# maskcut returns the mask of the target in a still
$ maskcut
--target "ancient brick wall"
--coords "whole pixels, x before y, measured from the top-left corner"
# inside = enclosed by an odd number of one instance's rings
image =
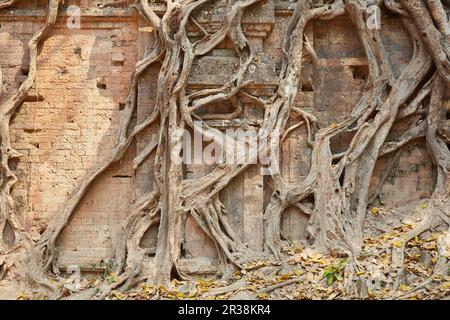
[[[115,129],[127,94],[129,77],[135,63],[154,47],[152,29],[126,4],[132,1],[75,1],[66,1],[59,21],[43,45],[39,59],[36,84],[13,121],[12,132],[14,147],[24,155],[17,165],[19,180],[13,195],[18,200],[22,222],[37,240],[48,220],[57,215],[80,178],[88,173],[112,149]],[[152,156],[135,172],[131,163],[135,154],[144,148],[156,129],[150,128],[138,136],[136,144],[119,164],[107,171],[94,185],[59,238],[59,262],[63,265],[79,264],[86,269],[99,268],[102,261],[111,259],[129,208],[136,196],[153,189]],[[355,31],[348,17],[344,16],[331,21],[317,21],[307,26],[306,34],[320,58],[315,63],[305,54],[302,85],[303,91],[297,98],[296,103],[317,117],[322,128],[346,118],[360,97],[368,72],[367,61]],[[282,45],[293,6],[292,1],[267,0],[244,13],[243,29],[257,55],[249,88],[252,94],[262,97],[269,96],[275,89],[283,55]],[[18,86],[26,73],[27,42],[42,23],[45,6],[39,1],[22,0],[13,12],[0,12],[0,61],[6,86],[2,99],[6,99]],[[250,247],[262,251],[263,212],[271,193],[271,184],[260,173],[259,166],[253,166],[241,177],[235,179],[221,194],[235,230]],[[383,190],[385,205],[399,204],[429,196],[433,182],[432,163],[424,147],[424,142],[419,140],[404,151]],[[226,40],[211,53],[197,60],[190,76],[188,89],[192,91],[219,86],[231,78],[238,62],[233,48]],[[310,152],[307,143],[306,129],[302,127],[292,132],[283,143],[281,152],[282,174],[288,181],[298,181],[308,173]],[[190,217],[185,220],[183,248],[184,266],[190,268],[192,259],[204,261],[197,272],[207,272],[217,256],[213,244]],[[230,113],[234,104],[239,104],[243,111],[236,119],[216,121],[213,116],[206,121],[212,126],[221,130],[238,127],[257,128],[264,112],[245,96],[240,95],[236,100],[210,106],[201,110],[201,114]],[[411,57],[410,41],[400,22],[393,17],[382,20],[383,39],[397,75]],[[142,121],[150,113],[156,93],[156,76],[159,65],[148,70],[139,82],[137,122]],[[283,216],[283,237],[293,240],[303,238],[308,216],[299,209],[291,207]],[[196,14],[197,20],[208,33],[219,29],[225,1],[219,0]],[[81,6],[81,29],[68,29],[64,12],[69,5]],[[210,168],[202,163],[185,166],[185,179],[197,178],[207,173]],[[157,225],[148,230],[141,245],[153,249],[157,230]],[[383,158],[377,165],[373,180],[374,187],[387,166]],[[335,144],[337,154],[349,144],[349,137],[342,136]],[[399,135],[407,128],[407,119],[395,128]],[[156,0],[150,4],[160,13],[165,7]],[[189,37],[199,37],[199,31],[193,27]],[[289,123],[293,124],[299,121],[294,115]]]
[[[15,147],[25,155],[18,163],[19,182],[13,193],[21,209],[22,222],[37,239],[49,219],[57,214],[80,178],[87,174],[91,168],[111,151],[121,106],[127,94],[129,78],[137,58],[137,18],[128,11],[115,9],[113,14],[103,16],[103,12],[91,10],[97,5],[89,0],[79,3],[84,10],[81,29],[68,29],[65,17],[61,18],[43,45],[38,62],[38,72],[35,86],[13,121],[12,136]],[[101,177],[84,200],[60,238],[60,254],[62,264],[74,264],[89,265],[111,256],[113,248],[129,205],[134,197],[133,178],[129,163],[130,154],[124,161]],[[22,1],[14,11],[14,18],[7,13],[1,15],[1,45],[3,49],[1,63],[7,90],[4,100],[16,89],[27,73],[27,44],[32,35],[41,26],[45,5],[28,6],[28,1]]]

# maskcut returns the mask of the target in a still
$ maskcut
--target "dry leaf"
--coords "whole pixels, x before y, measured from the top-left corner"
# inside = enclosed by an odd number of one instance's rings
[[[403,242],[398,240],[393,242],[393,246],[397,248],[401,248],[403,246]]]

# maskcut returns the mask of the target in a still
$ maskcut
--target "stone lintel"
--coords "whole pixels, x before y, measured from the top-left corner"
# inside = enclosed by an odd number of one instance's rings
[[[217,129],[240,128],[246,130],[250,129],[251,128],[255,128],[260,126],[262,121],[253,122],[246,119],[233,119],[231,120],[205,120],[205,122],[208,126],[213,127]]]
[[[215,87],[220,86],[231,80],[239,68],[239,59],[235,57],[211,56],[205,56],[194,62],[188,82],[189,87],[198,89]],[[256,88],[275,88],[278,84],[278,78],[275,70],[275,66],[269,62],[260,61],[251,64],[247,69],[247,71],[244,77],[244,81],[252,81],[245,87]]]

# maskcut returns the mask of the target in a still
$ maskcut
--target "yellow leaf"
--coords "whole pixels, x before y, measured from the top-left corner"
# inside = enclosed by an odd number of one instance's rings
[[[323,265],[327,264],[325,260],[321,259],[317,260],[313,260],[313,262],[318,263]]]
[[[366,274],[365,273],[365,271],[359,271],[356,273],[358,276]]]
[[[319,259],[323,257],[323,255],[319,253],[314,253],[314,252],[312,253],[308,253],[308,257],[312,259]]]
[[[371,213],[376,216],[377,215],[379,214],[379,209],[376,207],[372,207],[371,209]]]
[[[256,296],[260,299],[263,299],[267,298],[267,294],[265,293],[260,293]]]
[[[17,300],[29,300],[29,296],[25,293],[24,292],[20,293],[17,297]]]
[[[383,234],[383,239],[385,240],[389,240],[395,238],[395,235],[388,233],[384,235]]]
[[[125,294],[115,291],[112,292],[112,293],[114,297],[118,300],[125,300],[126,296]]]
[[[424,209],[428,208],[428,204],[427,203],[423,203],[419,206],[423,209]]]
[[[403,246],[403,242],[401,241],[394,241],[393,244],[393,246],[397,248],[401,248]]]
[[[176,295],[177,298],[182,299],[185,297],[184,293],[180,292],[179,291]]]
[[[398,287],[400,288],[399,289],[403,291],[410,291],[412,288],[410,286],[402,285]]]
[[[450,289],[450,282],[447,282],[443,283],[443,288],[446,289]]]
[[[159,288],[161,292],[167,292],[168,291],[166,287],[164,286],[160,286]]]
[[[436,274],[432,276],[432,278],[434,281],[438,281],[442,280],[442,277],[440,275]]]
[[[434,250],[438,247],[436,247],[436,243],[435,242],[431,242],[429,243],[423,244],[423,247],[428,250]]]
[[[333,122],[335,123],[330,124],[329,128],[334,129],[336,129],[338,125],[336,124],[338,123]]]
[[[246,287],[247,290],[254,291],[254,292],[257,291],[257,287],[254,285],[250,285]]]
[[[142,287],[143,291],[147,294],[152,294],[154,292],[154,288],[150,286],[143,285]]]
[[[302,271],[301,271],[297,269],[294,271],[294,274],[297,276],[301,276],[303,274]]]

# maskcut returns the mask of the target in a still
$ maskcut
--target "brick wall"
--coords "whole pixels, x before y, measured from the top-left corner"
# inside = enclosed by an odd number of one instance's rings
[[[24,156],[18,164],[19,181],[12,195],[17,199],[23,223],[37,239],[50,217],[58,214],[79,180],[88,173],[93,166],[109,153],[113,144],[120,110],[127,94],[129,77],[137,58],[137,22],[135,16],[127,16],[120,11],[121,17],[103,18],[99,20],[95,16],[83,18],[80,30],[67,28],[64,17],[60,20],[44,43],[39,57],[36,83],[31,93],[13,121],[11,132],[14,145]],[[110,257],[130,203],[134,198],[134,177],[130,163],[134,150],[119,164],[102,175],[82,202],[59,239],[61,264],[98,264],[101,259]],[[7,85],[7,95],[13,92],[27,73],[26,45],[31,36],[41,26],[42,22],[26,15],[11,21],[5,17],[1,23],[0,38],[2,51],[1,63]],[[84,10],[96,4],[84,1]]]
[[[149,52],[154,44],[152,32],[123,1],[66,1],[66,5],[81,5],[83,17],[80,30],[68,30],[64,16],[60,19],[43,45],[39,59],[36,85],[14,119],[11,130],[14,145],[24,156],[17,165],[19,181],[14,191],[21,221],[37,240],[51,217],[58,215],[64,203],[80,179],[111,150],[120,112],[127,94],[129,77],[135,62]],[[138,150],[142,150],[149,138],[156,130],[154,126],[139,136],[136,144],[122,161],[101,176],[84,199],[59,238],[60,261],[63,265],[76,264],[89,268],[112,256],[127,210],[137,195],[141,195],[152,189],[153,175],[152,155],[135,173],[129,164]],[[318,21],[307,25],[306,35],[315,48],[320,62],[314,66],[306,53],[302,78],[303,92],[296,98],[296,103],[317,116],[322,127],[340,120],[349,114],[361,95],[367,74],[367,63],[356,33],[347,16],[330,21]],[[269,96],[276,84],[275,72],[280,68],[282,58],[282,42],[292,10],[291,1],[268,0],[244,17],[244,30],[260,60],[251,90],[256,95]],[[0,12],[0,61],[6,86],[2,98],[2,102],[14,92],[27,73],[27,42],[41,25],[44,6],[41,1],[23,1],[18,4],[13,18],[9,12]],[[220,195],[229,212],[231,222],[244,241],[257,250],[262,249],[262,215],[271,193],[270,186],[255,167],[236,179]],[[432,165],[422,141],[417,141],[403,153],[392,175],[383,189],[386,204],[402,203],[428,196],[433,182]],[[196,62],[195,72],[190,79],[189,90],[193,91],[206,86],[217,86],[233,73],[233,48],[225,41],[214,52]],[[299,128],[292,133],[282,146],[282,174],[287,181],[297,182],[308,173],[310,152],[307,146],[305,128]],[[383,37],[397,75],[409,60],[412,51],[408,36],[398,20],[390,18],[383,21]],[[185,258],[216,257],[213,243],[189,217],[185,225],[183,250]],[[142,121],[149,114],[154,102],[158,64],[146,71],[139,84],[137,121]],[[303,237],[308,217],[297,209],[288,209],[282,217],[283,237],[294,240]],[[197,20],[210,32],[218,29],[221,10],[200,15]],[[257,124],[263,115],[255,105],[243,99],[244,111],[240,119]],[[201,177],[211,169],[206,166],[186,167],[186,179]],[[154,247],[157,226],[148,231],[141,246]],[[376,167],[373,186],[386,167],[386,160],[381,158]],[[343,151],[349,142],[349,137],[343,136],[336,141],[335,152]],[[396,125],[392,138],[401,134],[408,127],[406,121]],[[225,105],[205,108],[204,113],[215,111],[230,112]],[[289,123],[293,124],[298,120],[294,115]],[[193,29],[190,37],[199,37]],[[162,10],[158,1],[152,5]],[[219,8],[225,1],[217,1]]]

